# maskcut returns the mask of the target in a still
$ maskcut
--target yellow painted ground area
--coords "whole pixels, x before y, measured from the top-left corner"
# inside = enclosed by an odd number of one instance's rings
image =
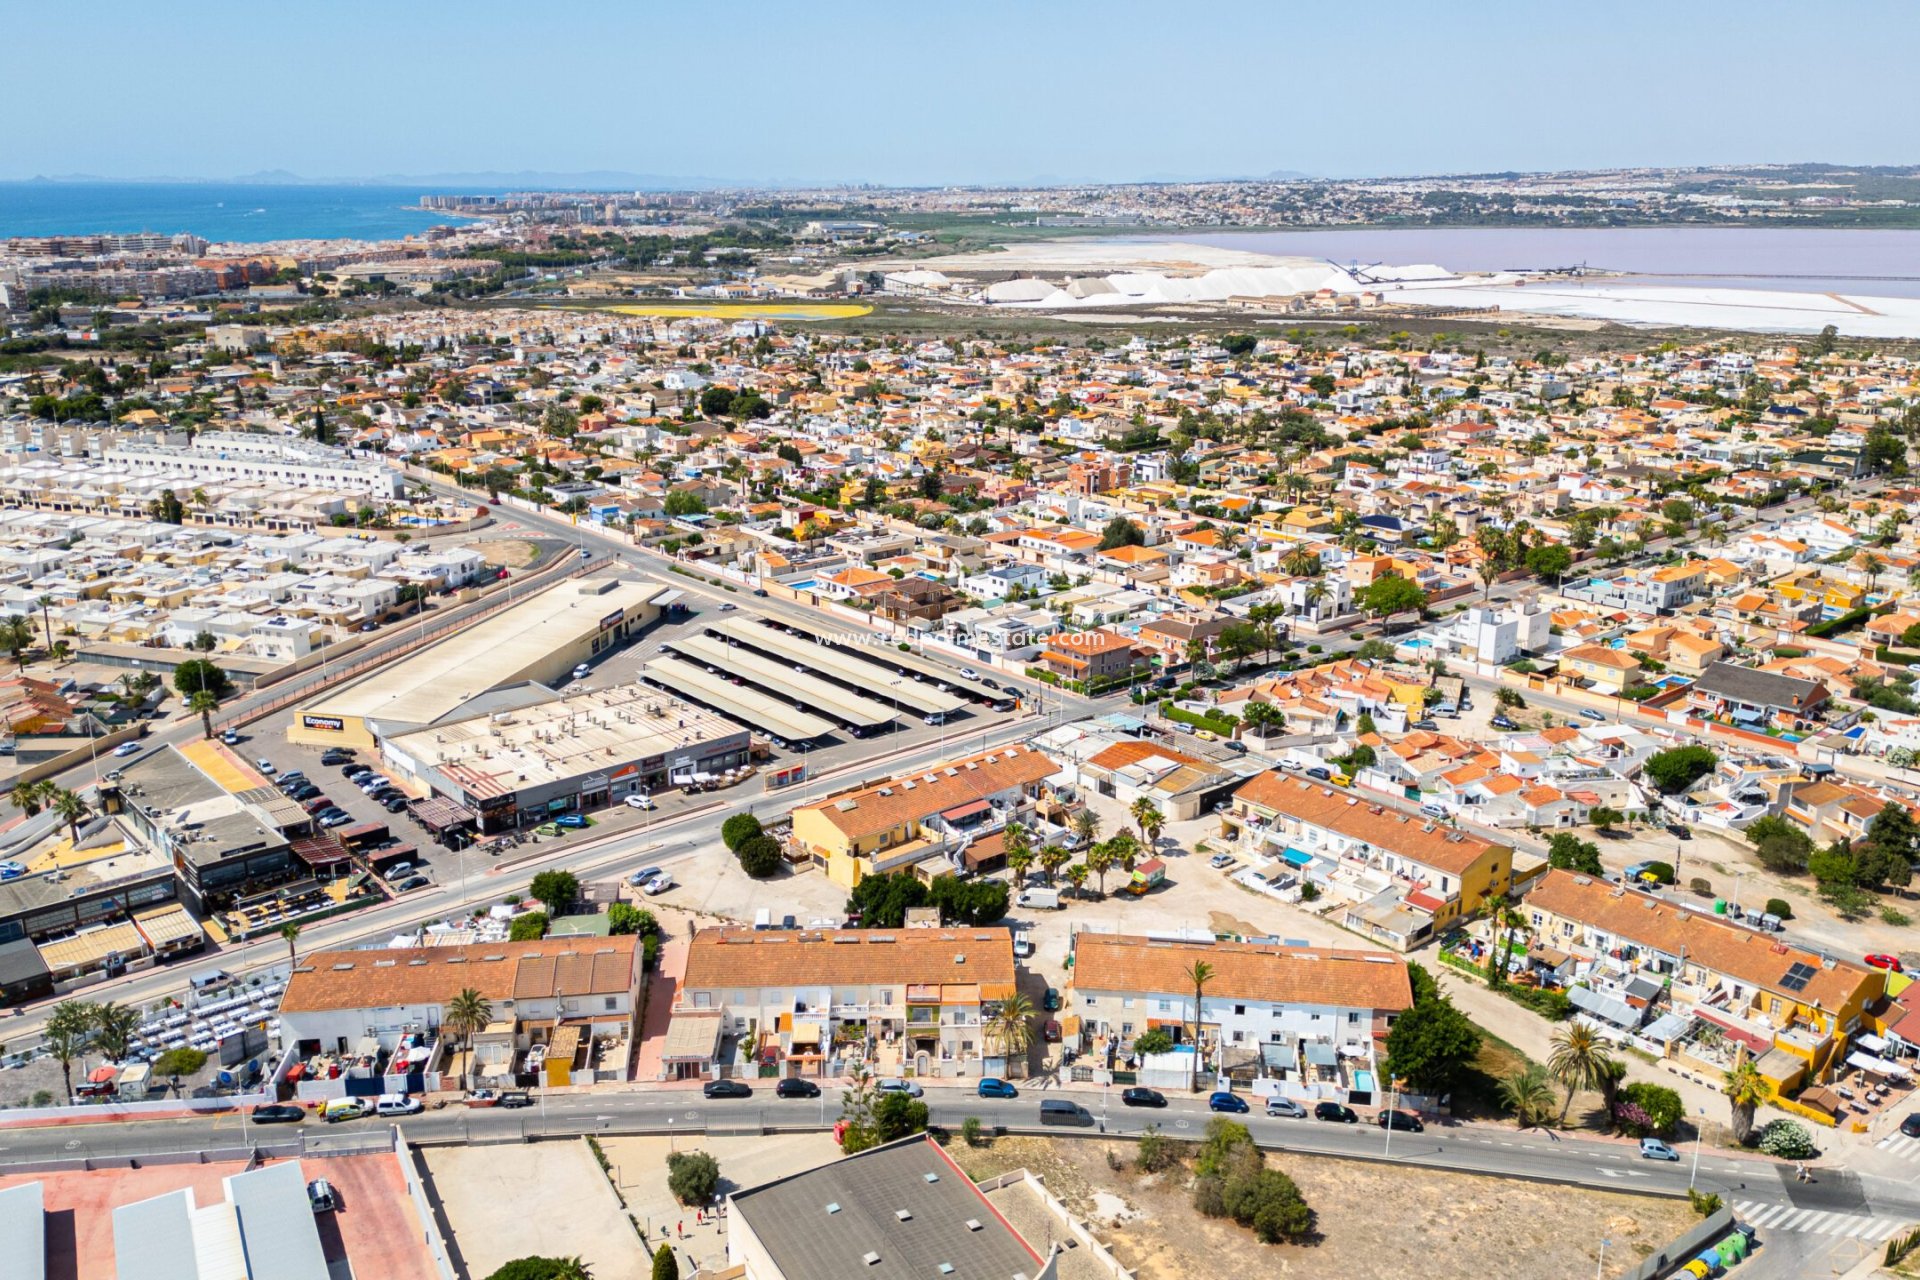
[[[214,916],[210,915],[199,923],[210,939],[218,946],[224,946],[232,940],[229,935]]]
[[[224,789],[232,794],[267,785],[267,779],[222,744],[205,738],[177,747],[181,754]]]
[[[598,307],[593,309],[634,316],[665,318],[686,318],[796,320],[850,319],[872,314],[872,306],[850,303],[761,302],[747,303],[717,302],[677,302],[673,303],[621,305]]]
[[[69,839],[62,837],[58,842],[36,855],[27,862],[28,874],[37,874],[59,868],[70,867],[85,862],[118,855],[128,851],[125,841],[116,841],[82,850],[75,850]]]

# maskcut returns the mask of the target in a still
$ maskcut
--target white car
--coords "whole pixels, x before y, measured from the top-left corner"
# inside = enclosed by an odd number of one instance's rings
[[[655,803],[649,796],[638,794],[626,796],[623,803],[628,807],[640,810],[652,810],[657,807]]]
[[[917,1082],[901,1078],[889,1078],[878,1081],[874,1087],[877,1092],[904,1093],[915,1098],[923,1096],[924,1090]]]
[[[114,748],[111,754],[116,757],[126,757],[137,753],[142,750],[142,744],[130,741],[122,744]]]
[[[971,680],[978,679],[978,674],[973,668],[964,667],[959,670],[959,675],[963,678]]]
[[[644,885],[643,892],[649,896],[656,896],[662,894],[675,887],[675,883],[669,874],[662,872],[654,877]]]
[[[277,773],[277,766],[270,761],[263,758],[255,761],[256,769],[263,774],[271,776]]]

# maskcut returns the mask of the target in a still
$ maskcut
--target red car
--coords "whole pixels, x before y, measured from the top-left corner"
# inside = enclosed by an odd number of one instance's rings
[[[1887,954],[1875,953],[1864,956],[1865,963],[1870,966],[1898,973],[1904,972],[1901,961],[1897,957]]]

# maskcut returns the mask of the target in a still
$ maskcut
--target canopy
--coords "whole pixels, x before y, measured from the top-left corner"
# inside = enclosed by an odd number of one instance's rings
[[[1906,1079],[1910,1074],[1906,1068],[1869,1053],[1861,1052],[1852,1052],[1846,1060],[1848,1065],[1873,1074],[1898,1079]]]
[[[1880,1055],[1884,1053],[1887,1047],[1886,1041],[1877,1035],[1870,1033],[1863,1033],[1854,1037],[1853,1043],[1859,1049],[1874,1055]]]

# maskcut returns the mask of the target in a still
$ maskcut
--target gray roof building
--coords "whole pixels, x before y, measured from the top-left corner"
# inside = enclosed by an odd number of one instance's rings
[[[921,1135],[871,1149],[803,1173],[732,1194],[728,1228],[729,1264],[745,1266],[747,1280],[972,1280],[1055,1280],[1057,1259],[1043,1258],[1005,1221],[976,1186],[934,1141]]]

